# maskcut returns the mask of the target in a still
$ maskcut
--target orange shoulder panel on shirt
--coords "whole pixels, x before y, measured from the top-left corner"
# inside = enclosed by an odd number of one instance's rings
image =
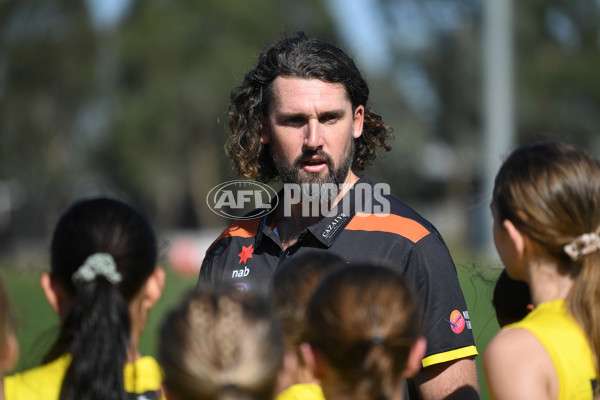
[[[217,241],[225,237],[238,237],[247,238],[256,236],[261,219],[248,219],[246,220],[241,220],[236,222],[223,231],[223,233],[218,237],[216,241]]]
[[[238,221],[231,225],[223,231],[219,237],[210,245],[206,252],[208,254],[215,244],[220,240],[226,237],[237,237],[248,238],[256,236],[261,219],[248,219]]]
[[[405,237],[415,243],[430,233],[426,228],[416,221],[396,215],[389,214],[384,216],[378,216],[375,214],[357,213],[346,227],[345,230],[351,230],[374,231],[392,233]]]

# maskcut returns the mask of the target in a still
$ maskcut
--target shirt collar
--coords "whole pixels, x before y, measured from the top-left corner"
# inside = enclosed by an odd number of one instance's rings
[[[338,236],[344,229],[357,212],[355,189],[358,183],[374,186],[374,180],[368,175],[364,175],[351,187],[332,211],[318,222],[307,229],[317,240],[327,247],[331,246]],[[273,230],[274,226],[273,213],[270,213],[261,218],[255,241],[255,249],[261,243],[265,236],[280,244],[279,239]],[[281,199],[283,193],[283,189],[276,195]],[[277,199],[272,199],[271,204],[275,206]]]
[[[273,216],[275,212],[271,212],[261,218],[255,239],[255,243],[254,248],[257,248],[260,244],[265,236],[269,238],[280,245],[280,241],[277,235],[274,231],[275,226]],[[277,204],[278,200],[276,197],[271,200],[271,204],[273,207]],[[282,190],[277,195],[277,197],[281,198]]]
[[[333,210],[316,224],[308,228],[308,231],[319,241],[325,246],[330,247],[339,235],[357,212],[357,208],[355,190],[358,184],[366,184],[373,186],[374,182],[370,176],[364,175],[350,188]]]

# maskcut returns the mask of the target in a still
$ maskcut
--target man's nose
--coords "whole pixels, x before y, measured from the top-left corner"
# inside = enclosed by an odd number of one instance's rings
[[[310,119],[307,125],[307,133],[304,142],[305,146],[309,149],[317,149],[323,146],[324,143],[322,134],[322,130],[320,126],[319,121]]]

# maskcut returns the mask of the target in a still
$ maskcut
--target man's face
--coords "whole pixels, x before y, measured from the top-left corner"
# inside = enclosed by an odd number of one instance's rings
[[[359,106],[353,111],[343,85],[329,83],[316,79],[307,79],[279,76],[272,82],[273,100],[269,107],[267,124],[263,128],[261,139],[262,144],[270,144],[275,165],[281,178],[284,183],[315,183],[319,184],[332,183],[336,185],[349,182],[351,175],[350,169],[354,153],[354,140],[361,135],[364,115],[364,106]]]

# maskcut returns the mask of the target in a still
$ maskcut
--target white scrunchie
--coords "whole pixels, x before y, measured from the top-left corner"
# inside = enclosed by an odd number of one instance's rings
[[[112,255],[105,253],[94,253],[88,257],[85,261],[72,276],[72,281],[75,283],[80,283],[91,282],[99,276],[102,276],[114,285],[122,281],[122,275],[117,270],[117,265]]]
[[[577,237],[577,238],[568,244],[564,246],[564,250],[567,255],[574,261],[578,261],[582,257],[600,250],[600,236],[596,233],[587,233]]]

